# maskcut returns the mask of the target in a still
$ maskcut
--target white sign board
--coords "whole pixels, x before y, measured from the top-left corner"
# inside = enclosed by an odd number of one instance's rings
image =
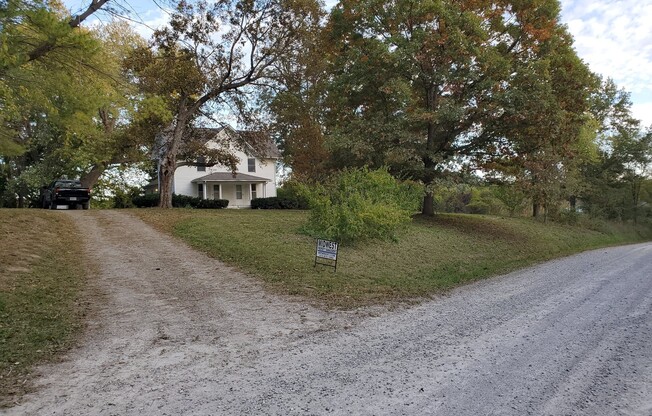
[[[333,260],[337,260],[338,247],[338,243],[333,241],[325,240],[318,239],[317,242],[316,257],[321,258]]]

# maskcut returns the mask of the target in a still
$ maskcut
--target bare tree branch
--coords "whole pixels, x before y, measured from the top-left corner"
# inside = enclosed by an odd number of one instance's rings
[[[73,29],[78,28],[79,26],[84,20],[97,11],[106,3],[111,0],[93,0],[89,6],[82,14],[74,16],[69,20],[68,25]],[[27,63],[38,59],[44,56],[56,48],[57,44],[57,39],[53,39],[44,42],[38,46],[31,52],[28,55]]]

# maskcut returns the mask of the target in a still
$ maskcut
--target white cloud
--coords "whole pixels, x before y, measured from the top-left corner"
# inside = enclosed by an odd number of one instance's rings
[[[652,20],[652,0],[562,0],[562,18],[575,38],[575,48],[578,54],[589,66],[593,71],[607,77],[613,78],[617,84],[633,94],[633,113],[647,125],[652,124],[652,31],[650,24]]]
[[[105,12],[105,8],[109,7],[115,10],[120,18],[129,22],[136,32],[140,34],[144,39],[149,39],[155,30],[168,24],[171,11],[166,5],[170,3],[166,1],[142,0],[110,0],[104,8],[89,17],[84,24],[88,26],[93,27],[107,23],[116,18],[114,14]],[[64,0],[65,7],[73,14],[79,13],[88,7],[89,0]]]
[[[633,107],[633,113],[636,118],[642,121],[642,126],[647,128],[648,127],[652,127],[652,100],[638,103]]]
[[[588,64],[592,71],[614,79],[617,84],[632,93],[634,115],[643,121],[646,126],[652,124],[652,31],[650,22],[652,22],[652,0],[561,0],[562,8],[562,19],[575,39],[575,48],[579,56]],[[132,25],[144,38],[149,38],[155,29],[166,24],[170,19],[168,13],[151,0],[136,0],[130,1],[116,0],[116,4],[122,5],[133,12],[132,18],[141,22]],[[83,9],[87,0],[63,0],[67,7],[74,11]],[[331,9],[337,0],[325,0],[326,9]],[[107,16],[97,16],[106,21]]]

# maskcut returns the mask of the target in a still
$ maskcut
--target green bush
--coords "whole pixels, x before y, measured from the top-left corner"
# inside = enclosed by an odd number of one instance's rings
[[[220,199],[210,200],[212,199],[205,199],[195,198],[199,200],[193,208],[204,209],[222,209],[227,207],[229,202],[228,200]]]
[[[139,208],[143,208],[143,207],[147,208],[154,207],[158,206],[159,200],[159,193],[152,193],[134,197],[132,200],[133,205]]]
[[[501,215],[508,211],[515,212],[522,204],[525,196],[519,195],[520,199],[514,197],[515,204],[512,208],[508,208],[506,204],[498,195],[506,197],[506,193],[498,190],[491,186],[486,186],[463,184],[442,185],[434,189],[435,210],[440,212],[455,213]]]
[[[173,207],[180,208],[214,209],[218,209],[227,208],[229,201],[221,199],[219,200],[211,200],[182,195],[173,194],[172,203]],[[140,196],[134,197],[132,201],[134,206],[141,208],[144,207],[154,207],[158,206],[159,200],[159,193],[153,193]]]
[[[133,208],[135,205],[133,201],[134,197],[137,191],[135,189],[127,190],[121,189],[117,189],[114,196],[110,200],[113,208]]]
[[[515,216],[520,213],[526,208],[527,200],[526,194],[517,185],[511,184],[503,184],[494,187],[493,192],[495,197],[504,205],[510,216]]]
[[[173,207],[180,208],[196,208],[200,200],[200,197],[194,197],[185,195],[181,195],[173,194],[172,199],[172,203]]]
[[[309,209],[309,202],[304,191],[305,185],[299,182],[291,180],[284,183],[282,187],[277,190],[277,197],[282,200],[291,201],[295,201],[292,203],[297,205],[297,209]]]
[[[479,214],[500,215],[505,209],[504,204],[496,197],[492,188],[488,187],[475,187],[471,189],[471,199],[466,208],[466,212],[472,214]]]
[[[415,183],[400,183],[385,170],[370,171],[365,169],[343,171],[326,184],[303,189],[311,208],[308,224],[304,228],[305,232],[316,237],[327,238],[346,243],[367,239],[395,239],[397,229],[411,221],[411,215],[418,211],[423,193],[422,188]]]
[[[304,202],[305,198],[300,199],[294,198],[269,197],[267,198],[256,198],[251,201],[251,205],[252,209],[307,209],[307,202]]]

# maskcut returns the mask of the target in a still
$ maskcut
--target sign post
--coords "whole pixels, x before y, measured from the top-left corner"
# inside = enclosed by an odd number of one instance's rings
[[[333,267],[335,273],[337,268],[337,260],[338,250],[339,246],[337,242],[327,240],[317,239],[316,246],[315,262],[313,267],[316,267],[317,264]]]

